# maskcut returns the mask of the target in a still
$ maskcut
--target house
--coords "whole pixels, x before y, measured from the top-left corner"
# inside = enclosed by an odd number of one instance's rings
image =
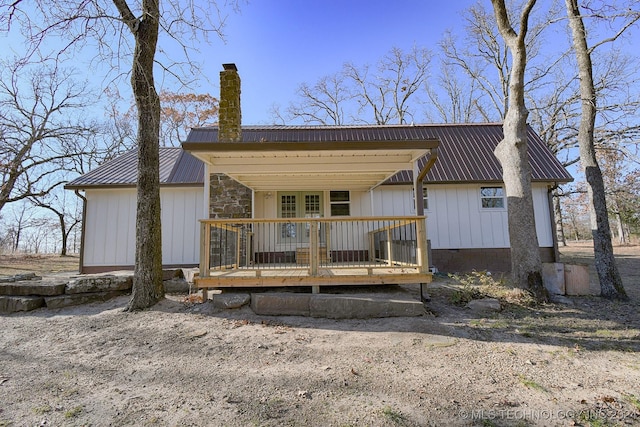
[[[220,126],[193,129],[181,148],[161,148],[161,180],[163,259],[164,266],[200,266],[199,287],[395,283],[425,283],[430,281],[429,267],[444,271],[468,271],[474,269],[509,271],[510,257],[506,201],[499,164],[492,151],[502,138],[502,124],[473,124],[358,126],[241,126],[240,79],[235,65],[227,63],[221,74]],[[66,188],[85,192],[86,201],[81,262],[81,272],[93,272],[132,267],[135,243],[135,152],[129,152],[72,181]],[[550,192],[557,185],[573,179],[530,127],[528,135],[536,227],[542,261],[557,261],[557,255]]]

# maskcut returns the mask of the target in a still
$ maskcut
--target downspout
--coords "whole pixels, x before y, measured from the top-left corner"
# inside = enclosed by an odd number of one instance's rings
[[[82,215],[81,238],[80,246],[79,263],[79,273],[83,275],[84,263],[85,236],[86,222],[86,214],[87,200],[85,196],[80,195],[79,191],[77,188],[74,192],[83,202]]]
[[[557,232],[554,212],[553,199],[553,190],[559,186],[556,182],[554,186],[547,186],[547,196],[549,212],[551,229],[553,248],[553,262],[559,262],[560,258],[559,247],[557,237]]]

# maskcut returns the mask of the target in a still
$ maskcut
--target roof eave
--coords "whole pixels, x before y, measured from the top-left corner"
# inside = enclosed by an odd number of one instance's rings
[[[325,151],[348,150],[352,151],[356,150],[388,150],[389,148],[400,149],[427,149],[437,148],[440,141],[436,138],[431,139],[413,140],[377,141],[347,141],[281,142],[274,141],[254,142],[184,142],[182,145],[183,149],[194,154],[198,152],[238,152],[245,151],[260,152],[297,151]]]

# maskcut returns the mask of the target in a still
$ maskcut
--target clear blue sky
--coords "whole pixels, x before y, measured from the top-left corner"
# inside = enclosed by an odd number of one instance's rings
[[[223,63],[236,63],[242,79],[243,124],[267,124],[271,122],[270,109],[276,103],[283,111],[295,97],[296,88],[302,83],[314,84],[319,78],[339,71],[345,62],[352,62],[356,65],[374,64],[395,46],[407,52],[414,45],[429,48],[435,53],[446,30],[450,30],[459,35],[463,34],[463,11],[479,1],[490,11],[490,0],[457,0],[448,2],[419,0],[240,0],[240,11],[223,10],[228,16],[224,30],[226,42],[212,36],[209,46],[204,42],[196,44],[201,53],[192,55],[192,59],[202,64],[202,75],[196,87],[182,88],[172,86],[169,79],[165,83],[160,72],[156,73],[159,89],[190,92],[209,93],[215,97],[219,95],[219,72]],[[95,60],[95,50],[89,43],[72,63],[79,68],[78,78],[90,78],[95,85],[101,88],[111,80],[102,78],[110,66]],[[4,33],[0,40],[7,48],[0,55],[6,57],[25,49],[14,25],[11,35]],[[640,30],[636,29],[622,47],[635,54],[640,38]],[[126,97],[131,93],[128,77],[119,81],[122,94]],[[123,73],[130,72],[130,56],[118,61]],[[546,10],[550,3],[546,0],[535,6],[534,15]],[[567,30],[561,25],[555,28],[559,36]],[[161,43],[159,47],[171,53],[171,46]],[[175,59],[182,60],[182,56],[178,54]]]
[[[284,109],[294,97],[296,88],[302,83],[314,84],[320,77],[339,71],[345,62],[352,62],[357,65],[373,64],[393,47],[409,50],[414,44],[435,50],[445,30],[461,27],[460,12],[475,1],[469,0],[446,2],[415,0],[253,0],[247,4],[242,4],[240,13],[230,13],[225,30],[227,44],[215,39],[210,46],[202,47],[202,59],[209,83],[202,82],[200,89],[218,97],[218,81],[222,63],[236,63],[242,80],[242,104],[244,125],[270,123],[269,109],[275,102]]]

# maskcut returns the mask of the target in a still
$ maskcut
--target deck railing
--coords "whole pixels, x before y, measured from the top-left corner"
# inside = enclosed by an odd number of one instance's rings
[[[321,269],[392,267],[416,267],[421,272],[428,272],[425,217],[351,217],[346,218],[234,219],[219,219],[201,220],[201,249],[200,276],[207,277],[215,270],[241,270],[308,269],[309,276],[316,276]]]

